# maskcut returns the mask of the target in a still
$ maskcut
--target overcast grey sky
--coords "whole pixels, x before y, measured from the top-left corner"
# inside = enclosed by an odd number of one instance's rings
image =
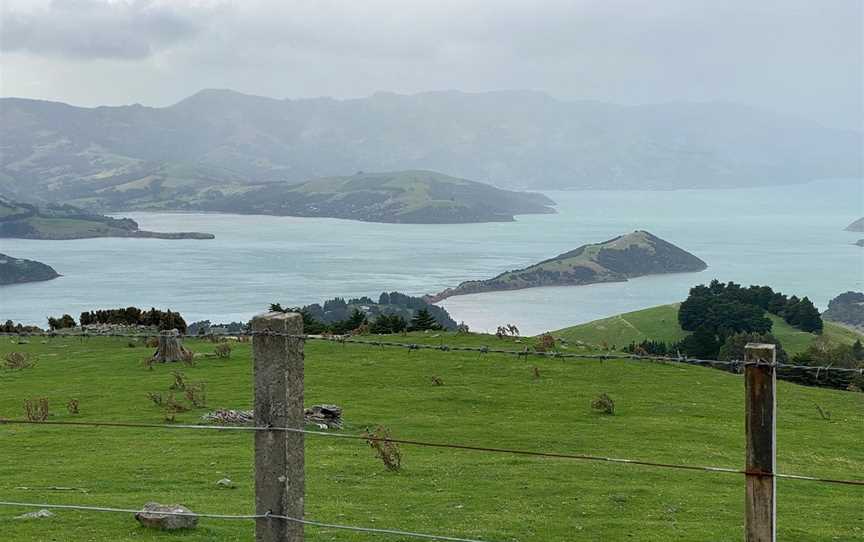
[[[444,89],[475,91],[506,89],[538,89],[562,99],[588,99],[630,104],[687,100],[740,102],[810,117],[828,125],[862,128],[864,113],[864,1],[855,0],[257,0],[2,0],[0,94],[65,101],[79,105],[142,103],[155,106],[171,104],[203,88],[223,88],[276,97],[361,97],[382,90],[404,93]]]

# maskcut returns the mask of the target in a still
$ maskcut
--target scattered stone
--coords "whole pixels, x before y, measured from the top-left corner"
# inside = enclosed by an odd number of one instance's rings
[[[184,506],[178,504],[170,505],[164,505],[154,502],[150,502],[145,504],[141,511],[136,513],[134,517],[144,527],[170,531],[184,529],[193,529],[197,527],[198,517],[190,510]],[[190,515],[174,515],[176,514],[192,514]]]
[[[56,515],[50,511],[46,509],[41,509],[34,512],[26,513],[22,515],[16,517],[15,519],[37,519],[54,517]]]
[[[342,428],[342,408],[337,405],[326,405],[314,405],[304,410],[304,420],[306,425],[315,425],[323,429]],[[223,425],[254,425],[254,412],[250,410],[219,409],[208,413],[203,416],[201,421]]]
[[[235,487],[234,483],[229,479],[227,478],[222,478],[216,482],[216,485],[222,488],[226,488],[230,489]]]

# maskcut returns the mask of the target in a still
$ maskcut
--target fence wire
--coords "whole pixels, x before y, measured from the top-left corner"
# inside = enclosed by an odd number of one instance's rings
[[[203,513],[195,513],[152,511],[112,507],[80,505],[64,505],[41,503],[31,503],[0,501],[0,506],[29,508],[52,509],[61,509],[96,512],[118,513],[129,514],[146,513],[165,516],[194,517],[211,519],[232,520],[281,520],[325,529],[344,530],[350,531],[411,537],[420,539],[437,540],[448,542],[484,542],[479,540],[421,533],[401,530],[355,526],[322,522],[318,521],[268,513],[262,514],[244,514],[238,515]]]
[[[749,474],[772,475],[761,473],[755,473],[740,469],[723,467],[677,464],[634,459],[617,458],[594,455],[517,449],[439,442],[339,433],[284,427],[238,426],[179,424],[153,424],[129,422],[82,422],[14,420],[0,418],[0,425],[33,425],[160,429],[263,432],[288,432],[314,436],[373,442],[385,442],[415,446],[524,456],[557,459],[563,459],[622,464],[681,470],[744,475]],[[773,473],[773,477],[834,484],[864,486],[864,480],[823,478],[803,475]]]
[[[555,351],[542,351],[526,347],[522,350],[442,344],[408,343],[380,340],[360,339],[347,335],[322,335],[287,333],[272,331],[249,331],[238,333],[181,334],[170,335],[175,338],[204,340],[262,336],[269,337],[282,337],[305,341],[317,341],[403,349],[408,351],[423,350],[446,352],[470,352],[482,354],[497,354],[521,357],[536,357],[556,359],[571,359],[605,361],[619,360],[685,364],[714,367],[724,367],[733,372],[747,366],[762,365],[767,363],[756,361],[705,359],[685,356],[666,356],[623,353],[589,354]],[[95,338],[104,337],[144,339],[159,336],[159,333],[135,333],[113,332],[96,333],[78,332],[0,332],[0,336],[26,338],[30,337],[51,338]],[[801,365],[778,362],[771,365],[777,368],[793,371],[813,371],[819,374],[823,372],[856,374],[864,377],[864,367],[858,368],[839,367],[832,365],[821,366]]]

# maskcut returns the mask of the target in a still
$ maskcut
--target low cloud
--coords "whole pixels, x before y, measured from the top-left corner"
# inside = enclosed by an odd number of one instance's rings
[[[39,55],[89,59],[142,59],[150,56],[157,51],[194,37],[201,32],[209,14],[209,9],[178,3],[162,3],[150,0],[111,1],[105,0],[54,0],[46,6],[30,11],[18,11],[8,7],[2,15],[2,34],[0,49],[10,52],[26,52]]]

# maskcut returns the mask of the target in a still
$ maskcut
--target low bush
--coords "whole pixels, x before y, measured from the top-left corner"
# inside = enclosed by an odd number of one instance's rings
[[[591,408],[602,413],[610,415],[614,415],[615,406],[614,402],[610,396],[606,393],[602,393],[598,398],[591,403]]]
[[[232,350],[231,345],[226,342],[220,342],[215,348],[215,353],[216,357],[223,359],[230,358]]]
[[[379,426],[373,430],[367,429],[363,434],[371,448],[375,451],[376,455],[382,462],[388,470],[398,472],[401,468],[402,455],[398,444],[389,440],[391,437],[389,430],[382,426]]]
[[[47,398],[37,398],[33,399],[24,400],[24,409],[27,420],[32,421],[45,421],[49,415],[49,404]]]
[[[4,368],[11,370],[20,370],[34,367],[37,362],[37,358],[34,354],[21,352],[9,352],[4,359]]]

